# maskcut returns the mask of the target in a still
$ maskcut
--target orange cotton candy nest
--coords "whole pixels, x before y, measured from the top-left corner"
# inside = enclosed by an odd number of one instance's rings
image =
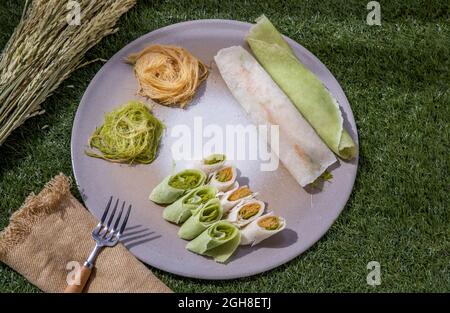
[[[140,86],[139,94],[149,98],[163,105],[185,107],[192,99],[199,86],[208,77],[208,68],[188,51],[180,47],[168,45],[160,45],[152,45],[135,54],[129,55],[128,60],[134,67],[134,71]]]

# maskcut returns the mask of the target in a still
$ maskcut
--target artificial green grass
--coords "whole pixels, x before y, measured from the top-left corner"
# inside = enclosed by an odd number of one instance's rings
[[[358,127],[360,144],[360,161],[358,175],[352,195],[344,211],[325,236],[309,250],[289,263],[267,273],[239,280],[214,282],[185,279],[154,269],[156,274],[175,291],[194,292],[317,292],[321,291],[404,292],[450,292],[450,212],[449,208],[450,96],[450,43],[449,4],[445,1],[381,1],[382,26],[366,25],[367,1],[142,1],[120,21],[118,33],[105,39],[87,54],[87,59],[108,58],[129,42],[150,31],[180,21],[209,18],[232,19],[251,22],[262,13],[266,14],[281,31],[313,52],[334,74],[346,93],[352,107]],[[7,225],[9,217],[30,192],[38,192],[47,181],[59,172],[71,175],[70,138],[73,119],[79,102],[87,85],[102,65],[97,62],[75,72],[44,104],[47,113],[28,121],[12,135],[0,149],[0,229]],[[23,1],[1,1],[0,6],[0,47],[4,46],[20,17]],[[39,291],[22,277],[4,265],[0,265],[0,292],[30,292]],[[373,288],[366,283],[367,263],[373,260],[381,263],[382,284]],[[80,198],[77,189],[72,190]]]

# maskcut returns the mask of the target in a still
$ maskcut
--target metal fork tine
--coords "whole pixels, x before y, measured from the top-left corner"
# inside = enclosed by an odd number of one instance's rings
[[[124,200],[120,211],[113,228],[113,231],[117,231],[118,230],[118,226],[123,212],[125,204],[125,202]]]
[[[101,220],[101,224],[103,224],[105,222],[108,212],[110,208],[110,207],[113,197],[111,196],[109,200],[105,210],[102,216]]]
[[[128,220],[130,213],[132,205],[129,205],[126,215],[123,222],[122,223],[120,230],[118,234],[119,238],[121,236],[125,228],[128,221]]]
[[[116,211],[118,206],[119,199],[117,199],[113,210],[109,219],[107,223],[106,227],[108,230],[111,225]]]
[[[104,223],[108,214],[111,204],[113,197],[114,196],[111,196],[104,211],[104,212],[100,221],[97,225],[92,234],[96,234],[97,235],[101,233],[99,232],[102,232],[104,227]]]

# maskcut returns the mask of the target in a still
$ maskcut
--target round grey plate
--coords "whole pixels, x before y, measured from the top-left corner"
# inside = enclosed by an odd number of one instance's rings
[[[200,256],[185,250],[186,242],[177,237],[178,226],[166,222],[161,216],[163,208],[148,201],[148,194],[162,179],[173,171],[171,147],[176,138],[171,137],[171,128],[181,123],[193,127],[193,117],[202,116],[204,125],[217,124],[224,127],[228,124],[250,124],[242,108],[234,99],[221,78],[212,59],[219,49],[235,45],[246,46],[244,39],[251,24],[225,20],[201,20],[181,23],[159,29],[137,39],[115,54],[99,71],[88,87],[79,106],[73,125],[71,146],[73,169],[77,184],[87,207],[99,219],[111,194],[133,205],[131,217],[122,242],[137,258],[150,265],[168,272],[188,277],[206,279],[230,279],[253,275],[269,270],[287,262],[301,254],[323,236],[343,209],[351,193],[357,170],[357,158],[352,162],[340,162],[332,168],[333,180],[324,184],[322,191],[307,191],[298,185],[281,163],[277,171],[261,172],[259,161],[234,161],[240,172],[239,182],[249,184],[252,189],[259,192],[259,198],[268,203],[268,208],[286,218],[287,226],[285,230],[254,247],[239,247],[227,264],[219,264],[209,258]],[[153,113],[167,125],[157,159],[152,164],[132,166],[112,163],[86,156],[84,152],[90,135],[103,122],[104,114],[134,98],[146,101],[136,95],[138,85],[131,66],[124,63],[126,56],[154,43],[171,44],[185,47],[206,64],[211,65],[211,72],[206,83],[201,87],[192,103],[185,110],[155,105]],[[287,39],[302,62],[320,78],[338,100],[344,113],[345,125],[356,142],[357,134],[353,115],[343,90],[328,69],[310,52],[294,41]],[[183,162],[176,162],[177,170],[184,166]]]

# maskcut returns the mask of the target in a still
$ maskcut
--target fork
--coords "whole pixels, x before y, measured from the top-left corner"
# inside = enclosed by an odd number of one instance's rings
[[[120,239],[126,226],[132,206],[129,205],[125,216],[122,222],[120,222],[125,206],[125,201],[123,201],[119,214],[115,221],[114,226],[113,223],[114,217],[118,207],[119,199],[116,200],[113,210],[108,220],[107,221],[107,216],[112,203],[113,197],[111,196],[100,221],[92,232],[92,237],[95,241],[96,245],[88,257],[80,271],[80,278],[79,283],[66,286],[64,293],[81,293],[90,276],[92,270],[94,266],[97,256],[103,247],[112,247],[116,245]]]

